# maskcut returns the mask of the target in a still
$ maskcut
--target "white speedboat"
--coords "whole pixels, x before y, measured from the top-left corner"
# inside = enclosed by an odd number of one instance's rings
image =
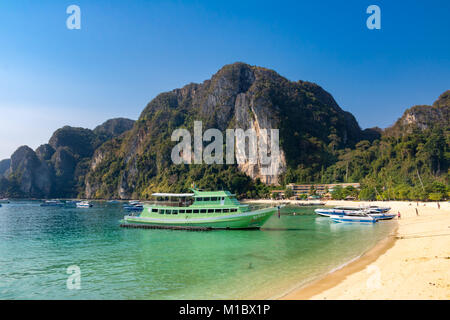
[[[320,209],[315,209],[315,213],[322,216],[329,217],[336,215],[343,215],[355,213],[358,213],[362,211],[362,209],[358,207],[336,207],[331,209],[318,208]]]
[[[396,217],[396,214],[388,213],[383,213],[370,211],[369,210],[368,215],[374,217],[378,220],[388,220],[392,219]]]
[[[4,199],[0,199],[0,205],[2,203],[6,203],[6,204],[10,203],[9,199],[5,198]]]
[[[332,215],[331,218],[334,222],[344,222],[363,223],[373,223],[377,222],[378,218],[371,216],[364,212],[356,212],[358,213],[353,213],[342,215]]]
[[[80,201],[82,202],[78,202],[76,205],[77,208],[89,208],[93,206],[92,204],[87,201]]]
[[[129,204],[124,204],[123,207],[125,211],[134,211],[139,212],[143,210],[144,208],[143,203],[137,200],[132,200],[127,203]]]
[[[371,206],[361,206],[361,208],[369,210],[372,212],[385,213],[391,210],[391,208],[389,207],[382,207],[374,205],[369,205]]]
[[[65,204],[58,200],[46,200],[45,202],[40,204],[40,206],[45,207],[61,207]]]

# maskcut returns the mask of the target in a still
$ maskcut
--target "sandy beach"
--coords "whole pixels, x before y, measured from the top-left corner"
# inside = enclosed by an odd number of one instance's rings
[[[426,203],[408,202],[375,202],[327,201],[327,205],[362,205],[367,204],[385,206],[390,206],[393,212],[401,214],[396,232],[360,257],[342,268],[307,285],[294,290],[282,297],[282,299],[426,299],[450,299],[450,203],[441,201],[439,210],[437,203],[433,202]]]

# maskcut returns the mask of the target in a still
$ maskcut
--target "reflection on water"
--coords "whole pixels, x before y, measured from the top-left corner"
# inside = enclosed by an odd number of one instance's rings
[[[0,210],[0,299],[103,299],[107,298],[126,299],[165,299],[268,298],[297,284],[312,279],[361,254],[393,229],[395,223],[385,222],[372,225],[339,224],[315,215],[312,208],[302,207],[284,207],[280,218],[275,214],[260,231],[228,231],[190,232],[167,230],[124,229],[119,227],[119,221],[123,216],[121,205],[96,202],[92,209],[40,207],[38,202],[22,201],[4,205]],[[67,266],[76,265],[81,268],[81,290],[68,290],[66,286],[67,276]]]

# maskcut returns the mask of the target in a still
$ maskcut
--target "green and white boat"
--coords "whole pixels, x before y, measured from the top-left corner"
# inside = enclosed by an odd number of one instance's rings
[[[201,191],[196,189],[192,189],[193,193],[182,194],[164,193],[154,193],[152,196],[169,199],[169,201],[174,198],[181,200],[167,204],[145,204],[143,212],[132,215],[128,215],[123,218],[124,226],[130,225],[139,226],[152,226],[158,228],[181,228],[227,229],[255,229],[259,228],[275,213],[281,208],[279,207],[274,207],[251,210],[248,205],[242,204],[236,199],[235,195],[227,191]]]

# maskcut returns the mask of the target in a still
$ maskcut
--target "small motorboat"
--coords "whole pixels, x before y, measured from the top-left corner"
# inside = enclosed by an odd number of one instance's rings
[[[373,223],[377,222],[378,218],[371,216],[364,212],[357,212],[355,213],[351,213],[343,215],[332,215],[331,218],[334,222],[344,222],[363,223]]]
[[[315,213],[319,215],[327,217],[331,217],[335,215],[344,215],[349,214],[362,212],[362,209],[358,207],[336,207],[331,209],[327,209],[321,208],[315,209]]]
[[[79,202],[80,201],[73,200],[69,200],[65,202],[65,207],[72,208],[76,207],[76,206]]]
[[[140,201],[134,200],[130,201],[128,202],[130,203],[123,205],[124,210],[129,211],[143,211],[143,205]]]
[[[5,198],[4,199],[0,199],[0,204],[3,203],[7,204],[10,203],[9,199]]]
[[[58,200],[46,200],[45,202],[40,204],[40,206],[45,207],[61,207],[65,204]]]
[[[77,208],[89,208],[93,206],[92,204],[87,201],[80,201],[82,202],[78,202],[76,205]]]
[[[370,206],[362,206],[361,208],[370,210],[370,211],[374,212],[385,213],[391,210],[391,208],[389,207],[383,207],[372,205]]]
[[[371,211],[370,212],[369,210],[368,215],[374,217],[378,220],[388,220],[392,219],[396,217],[396,214],[387,213],[383,213]]]

